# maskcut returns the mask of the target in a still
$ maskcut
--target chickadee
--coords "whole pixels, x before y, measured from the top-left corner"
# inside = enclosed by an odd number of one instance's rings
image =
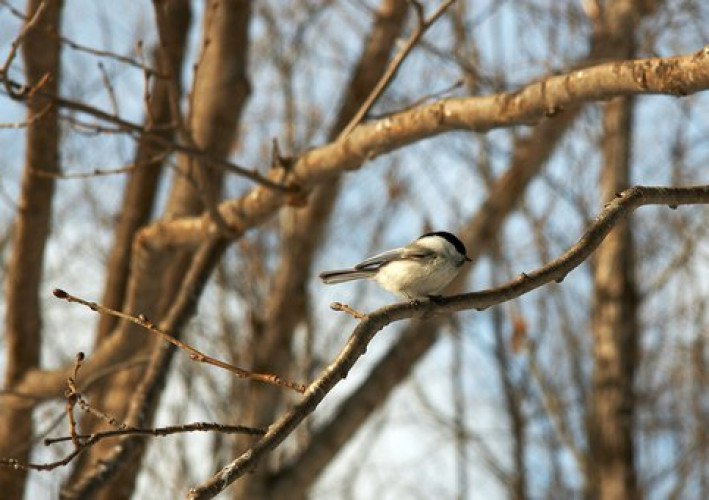
[[[426,233],[407,246],[387,251],[371,257],[356,265],[352,269],[336,270],[323,272],[319,276],[325,284],[334,284],[361,279],[373,279],[384,289],[396,295],[410,299],[418,299],[436,296],[458,273],[465,262],[471,260],[466,254],[465,245],[451,233],[442,231]]]

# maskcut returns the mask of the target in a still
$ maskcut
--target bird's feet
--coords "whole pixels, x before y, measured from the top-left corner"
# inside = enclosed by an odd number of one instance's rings
[[[429,295],[424,298],[420,297],[416,298],[409,297],[409,303],[413,306],[422,305],[426,299],[434,303],[440,303],[443,299],[443,295]]]

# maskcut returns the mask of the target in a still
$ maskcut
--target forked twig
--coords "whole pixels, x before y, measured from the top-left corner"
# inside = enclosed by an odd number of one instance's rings
[[[95,433],[90,435],[79,435],[45,439],[44,444],[48,446],[57,443],[72,440],[76,438],[84,440],[74,450],[62,459],[48,463],[27,463],[11,458],[0,458],[0,467],[7,467],[19,470],[26,470],[49,471],[68,464],[81,453],[103,439],[125,435],[141,435],[164,436],[179,433],[202,431],[215,431],[230,434],[242,434],[260,436],[265,434],[265,429],[236,425],[228,425],[206,422],[198,422],[194,423],[156,428],[133,428],[117,429]]]
[[[95,302],[88,301],[72,295],[61,289],[55,289],[53,293],[55,297],[71,302],[78,303],[100,313],[114,316],[134,323],[159,336],[166,341],[188,353],[191,359],[227,370],[241,378],[249,379],[290,389],[303,394],[306,389],[305,385],[286,380],[275,374],[256,373],[230,364],[208,356],[189,345],[172,336],[169,332],[164,331],[156,326],[143,315],[134,316],[108,308]]]
[[[47,6],[48,1],[44,0],[37,8],[31,17],[27,19],[23,28],[19,34],[11,44],[10,50],[3,65],[0,69],[0,76],[4,77],[6,91],[11,98],[17,100],[22,100],[32,91],[33,87],[24,85],[17,91],[9,84],[6,76],[11,65],[23,40],[27,34],[38,22]]]
[[[142,167],[146,167],[154,163],[163,161],[170,153],[161,153],[142,161],[129,164],[121,167],[101,169],[97,168],[87,172],[73,172],[69,173],[49,172],[43,170],[30,168],[30,173],[38,177],[60,180],[79,179],[89,179],[97,177],[115,175],[127,173]]]
[[[416,29],[409,38],[398,54],[394,58],[367,98],[347,125],[339,136],[339,140],[347,137],[361,122],[394,78],[406,58],[430,26],[434,24],[443,14],[456,0],[447,0],[439,6],[433,14],[427,18],[424,17],[423,6],[416,0],[411,0],[418,19],[418,25]]]

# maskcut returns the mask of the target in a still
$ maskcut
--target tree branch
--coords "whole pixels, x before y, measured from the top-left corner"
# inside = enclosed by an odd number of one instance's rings
[[[520,274],[517,278],[498,288],[448,297],[435,302],[430,301],[414,304],[407,302],[384,307],[371,313],[356,326],[347,343],[334,360],[308,388],[302,400],[270,427],[267,433],[252,447],[204,483],[189,490],[188,499],[200,499],[211,498],[226,488],[232,482],[257,466],[260,459],[276,447],[312,412],[339,381],[345,378],[354,364],[364,353],[375,334],[391,323],[416,316],[428,316],[474,309],[481,311],[491,306],[511,300],[553,281],[560,283],[566,275],[586,260],[617,223],[638,207],[648,205],[667,205],[673,208],[679,205],[692,204],[709,204],[709,185],[671,188],[637,186],[624,191],[606,205],[594,222],[578,242],[560,257],[533,272]]]
[[[290,389],[300,393],[305,392],[305,386],[284,379],[274,374],[255,373],[211,357],[180,340],[169,332],[163,330],[154,324],[142,314],[135,316],[111,309],[95,302],[88,301],[70,294],[62,289],[54,289],[53,293],[55,297],[71,302],[81,304],[99,313],[113,316],[133,323],[142,327],[146,330],[161,337],[165,341],[186,352],[192,360],[212,365],[226,370],[241,378],[249,379]]]
[[[16,99],[24,100],[31,94],[39,96],[51,101],[58,108],[63,108],[91,116],[105,122],[114,124],[121,130],[134,136],[138,136],[158,146],[204,161],[208,167],[241,176],[267,188],[282,192],[296,192],[298,187],[286,185],[261,174],[255,169],[248,168],[212,154],[207,150],[174,141],[165,137],[158,131],[150,129],[108,112],[82,102],[62,97],[55,93],[44,91],[42,81],[31,89],[11,79],[0,71],[0,81]]]
[[[263,435],[266,431],[262,429],[238,425],[230,425],[206,422],[196,422],[194,423],[153,428],[140,428],[134,427],[105,431],[87,435],[81,435],[75,434],[71,436],[45,439],[44,444],[48,446],[57,443],[77,439],[82,440],[74,450],[62,459],[57,461],[43,464],[37,463],[25,463],[15,459],[7,458],[0,458],[0,467],[6,467],[18,470],[26,470],[49,471],[68,464],[85,450],[106,438],[129,435],[134,436],[142,435],[165,436],[180,433],[203,431],[213,431],[230,434],[243,434],[257,436]]]
[[[412,2],[418,18],[418,25],[415,31],[409,38],[406,43],[389,65],[382,76],[340,135],[340,139],[347,137],[361,122],[376,102],[393,80],[404,61],[425,33],[445,12],[456,0],[447,0],[439,6],[433,14],[428,18],[423,18],[423,7],[416,1]]]
[[[447,99],[396,114],[384,119],[360,125],[348,136],[307,152],[296,161],[286,183],[306,191],[345,171],[358,169],[364,162],[418,141],[454,130],[468,130],[482,132],[497,128],[536,123],[546,116],[553,116],[568,107],[590,101],[628,95],[663,94],[683,96],[709,88],[709,45],[697,53],[678,57],[643,59],[608,63],[542,79],[513,92],[481,97]],[[237,235],[266,220],[289,201],[285,193],[258,187],[243,197],[221,203],[219,209],[225,220]],[[200,243],[205,237],[218,234],[218,228],[207,215],[158,222],[144,229],[139,237],[153,249],[169,247],[191,247]],[[271,172],[268,177],[274,182],[280,181],[281,172]]]

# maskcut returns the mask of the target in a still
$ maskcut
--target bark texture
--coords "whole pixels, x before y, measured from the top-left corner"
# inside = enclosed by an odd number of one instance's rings
[[[38,368],[42,334],[42,317],[40,292],[46,243],[51,229],[51,212],[55,181],[52,177],[39,176],[34,172],[58,173],[60,169],[59,146],[59,129],[57,109],[50,100],[34,94],[27,100],[27,117],[28,121],[25,164],[10,261],[5,282],[6,304],[5,328],[7,356],[5,387],[12,390],[26,372]],[[60,44],[58,38],[63,1],[49,0],[33,26],[27,30],[22,45],[22,53],[25,66],[26,84],[34,88],[44,79],[43,87],[52,92],[56,92],[60,79]],[[26,401],[25,407],[13,408],[3,402],[0,395],[0,456],[15,456],[27,461],[31,448],[33,404]],[[3,494],[10,498],[21,498],[24,492],[26,473],[0,467],[0,482],[3,486]],[[43,2],[39,0],[31,0],[28,4],[28,20],[32,18]]]
[[[627,218],[612,231],[597,251],[594,270],[594,298],[592,322],[594,373],[591,387],[588,415],[589,468],[587,482],[587,498],[605,500],[639,498],[634,462],[633,431],[633,418],[635,406],[633,384],[637,353],[638,335],[637,313],[638,299],[634,276],[634,248],[630,222]],[[616,98],[603,106],[602,159],[600,186],[601,197],[604,202],[612,200],[616,194],[629,186],[632,136],[632,98]],[[631,58],[634,54],[634,37],[638,22],[638,2],[631,0],[615,0],[605,4],[598,22],[601,26],[598,30],[619,58]]]

